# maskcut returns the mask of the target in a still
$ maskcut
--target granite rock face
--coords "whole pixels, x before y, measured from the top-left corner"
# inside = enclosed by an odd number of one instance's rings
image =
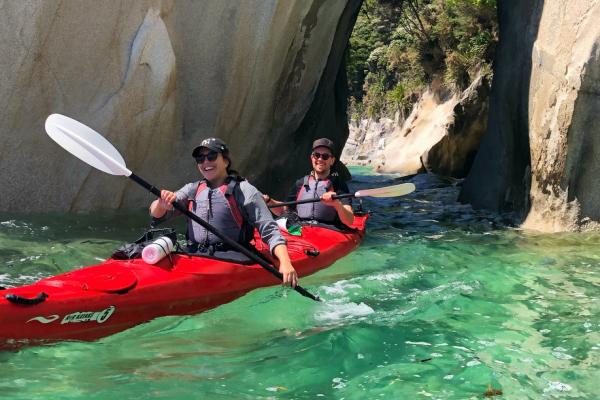
[[[361,1],[261,1],[116,0],[108,3],[89,0],[0,2],[0,139],[0,211],[75,211],[147,206],[152,196],[131,182],[95,171],[57,146],[44,132],[44,120],[50,113],[61,113],[81,121],[106,136],[122,154],[131,170],[158,186],[176,189],[199,176],[190,152],[206,136],[220,136],[230,144],[236,169],[264,191],[286,186],[309,167],[308,156],[312,139],[327,135],[341,144],[347,136],[344,53]]]
[[[350,134],[342,156],[342,161],[352,164],[373,166],[376,171],[386,173],[395,173],[403,176],[426,172],[459,178],[465,177],[472,163],[485,131],[488,105],[488,84],[480,75],[465,91],[456,93],[433,86],[420,97],[407,118],[403,119],[397,114],[394,119],[382,118],[376,121],[368,119],[351,123]]]
[[[501,211],[515,211],[520,215],[525,227],[543,231],[575,230],[597,226],[600,219],[600,185],[596,184],[600,166],[600,142],[598,116],[600,109],[600,3],[581,0],[567,3],[539,1],[528,2],[508,1],[499,2],[500,43],[498,47],[494,81],[491,96],[489,124],[485,139],[461,193],[461,200],[471,202],[474,206]]]
[[[486,128],[489,104],[489,85],[483,77],[479,75],[465,91],[460,94],[451,112],[452,118],[449,124],[445,127],[446,133],[441,139],[421,155],[421,160],[426,171],[445,176],[450,176],[456,178],[464,178],[469,171],[479,148]]]
[[[395,130],[399,127],[400,116],[397,112],[394,119],[383,117],[377,120],[365,118],[358,121],[351,121],[349,125],[349,135],[342,152],[341,160],[345,163],[352,165],[369,166],[373,166],[380,163],[383,159],[383,153],[386,141],[390,138]]]

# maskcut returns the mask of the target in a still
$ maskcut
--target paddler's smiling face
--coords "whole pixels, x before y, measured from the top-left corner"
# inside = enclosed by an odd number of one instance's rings
[[[211,183],[218,183],[227,177],[227,167],[230,162],[223,157],[222,153],[203,148],[201,150],[196,158],[197,166],[203,177]]]
[[[327,147],[321,146],[314,149],[311,154],[311,158],[312,166],[315,172],[319,174],[328,173],[332,166],[335,160],[330,149]]]

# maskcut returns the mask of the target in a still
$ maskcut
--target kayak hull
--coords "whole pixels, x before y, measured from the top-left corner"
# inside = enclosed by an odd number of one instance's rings
[[[161,316],[197,314],[236,299],[256,288],[279,284],[276,278],[257,264],[242,265],[215,259],[173,253],[171,259],[165,258],[155,265],[145,264],[142,259],[126,260],[109,259],[99,264],[43,279],[33,284],[16,288],[0,290],[0,346],[4,348],[66,340],[93,340],[119,332]],[[356,216],[354,230],[340,231],[317,225],[304,226],[300,237],[286,235],[290,257],[300,277],[311,274],[330,265],[356,248],[364,235],[367,216]],[[267,258],[271,257],[267,246],[259,239],[255,241],[257,250]]]

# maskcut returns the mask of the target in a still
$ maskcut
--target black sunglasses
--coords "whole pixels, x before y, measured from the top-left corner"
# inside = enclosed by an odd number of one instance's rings
[[[211,161],[211,162],[216,160],[218,156],[218,153],[213,151],[205,154],[199,154],[199,155],[195,157],[197,164],[201,164],[206,160]]]
[[[314,151],[316,152],[312,152],[312,157],[316,158],[314,159],[318,159],[320,158],[325,161],[327,161],[331,156],[332,158],[332,154],[328,153],[321,153]]]

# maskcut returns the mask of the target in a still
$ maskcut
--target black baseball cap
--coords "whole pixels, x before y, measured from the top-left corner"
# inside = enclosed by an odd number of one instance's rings
[[[221,139],[212,137],[213,138],[207,138],[203,140],[199,146],[195,147],[192,153],[192,156],[195,157],[200,153],[201,148],[207,148],[207,149],[222,153],[228,151],[228,148],[225,142]]]
[[[313,150],[318,147],[325,147],[329,148],[333,153],[334,151],[334,142],[329,139],[325,138],[321,138],[314,141],[312,147]]]

